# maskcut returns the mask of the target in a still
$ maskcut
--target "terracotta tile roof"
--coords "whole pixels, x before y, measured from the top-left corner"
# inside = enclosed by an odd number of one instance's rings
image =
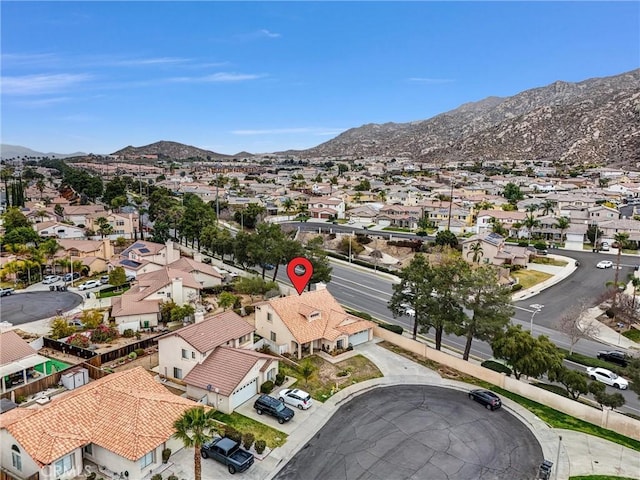
[[[218,388],[220,394],[227,396],[231,395],[236,388],[258,361],[263,360],[273,361],[275,358],[269,355],[250,350],[227,347],[218,347],[200,364],[196,365],[183,379],[186,384],[205,389],[210,385],[214,388]]]
[[[115,317],[130,315],[136,315],[154,313],[159,313],[161,300],[147,300],[141,301],[131,297],[126,297],[123,295],[119,297],[112,297],[112,306],[111,315]]]
[[[155,255],[167,246],[164,244],[139,240],[125,250],[121,253],[122,257],[127,257],[128,259],[129,252],[133,251],[137,255],[142,257],[147,256],[151,256]],[[143,250],[141,253],[141,249]]]
[[[228,341],[253,333],[256,328],[244,320],[237,314],[232,311],[227,311],[210,317],[200,322],[193,324],[170,333],[162,337],[177,336],[182,338],[201,353],[209,352],[219,346],[224,344]]]
[[[96,240],[85,240],[63,239],[58,239],[57,242],[62,246],[64,250],[75,249],[81,252],[94,252],[100,249],[104,245],[102,241]]]
[[[193,272],[195,271],[218,278],[223,278],[223,276],[218,272],[210,265],[200,262],[198,262],[190,258],[186,257],[182,257],[176,261],[169,264],[169,267],[177,270],[181,270],[187,272]]]
[[[41,465],[49,464],[77,448],[93,443],[133,462],[163,443],[174,434],[173,423],[185,410],[200,404],[171,393],[154,379],[142,366],[127,371],[113,374],[79,388],[24,417],[4,426],[24,448],[31,457]]]
[[[288,328],[298,343],[304,344],[314,340],[325,339],[332,341],[343,335],[347,335],[373,328],[374,323],[348,314],[326,288],[311,292],[306,292],[301,295],[293,295],[270,300],[268,303]],[[318,311],[320,315],[316,317],[311,314]]]
[[[37,354],[37,351],[24,340],[13,330],[9,330],[0,334],[0,365],[6,365],[23,358]]]

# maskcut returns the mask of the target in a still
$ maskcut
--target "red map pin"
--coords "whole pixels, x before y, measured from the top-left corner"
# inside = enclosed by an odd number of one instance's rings
[[[304,257],[296,257],[289,262],[287,266],[287,274],[292,283],[299,295],[305,290],[313,273],[313,267],[310,261]]]

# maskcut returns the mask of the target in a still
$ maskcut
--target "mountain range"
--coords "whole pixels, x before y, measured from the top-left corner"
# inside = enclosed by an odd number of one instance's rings
[[[35,151],[26,147],[6,144],[0,144],[0,159],[7,159],[25,157],[36,158],[40,157],[59,158],[66,158],[87,155],[82,152],[77,152],[68,154],[52,153],[53,152],[46,153]]]
[[[303,158],[326,157],[365,157],[369,156],[408,157],[421,162],[430,162],[443,165],[450,161],[519,160],[549,160],[559,167],[602,165],[636,168],[640,162],[640,68],[615,76],[590,79],[575,83],[558,81],[546,86],[527,90],[510,97],[488,97],[479,101],[464,104],[457,108],[428,119],[407,123],[368,124],[347,130],[333,139],[307,150],[291,150],[273,153],[291,155]],[[113,155],[132,155],[157,154],[160,158],[181,159],[195,158],[214,159],[248,158],[253,155],[244,151],[234,155],[225,155],[172,141],[160,141],[149,145],[138,147],[129,146],[117,151]],[[17,156],[49,156],[66,157],[79,155],[44,154],[21,147],[2,145],[2,158],[10,158],[9,152],[18,152]]]

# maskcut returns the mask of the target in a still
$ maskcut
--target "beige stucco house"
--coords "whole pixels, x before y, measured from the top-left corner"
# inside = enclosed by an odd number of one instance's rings
[[[369,341],[373,338],[373,323],[347,313],[326,288],[322,287],[315,291],[273,299],[256,305],[255,322],[257,333],[264,338],[272,350],[278,353],[288,352],[300,358],[305,354],[310,354],[318,350],[331,351],[335,349],[342,349]]]
[[[4,393],[16,386],[25,384],[42,374],[48,374],[45,370],[45,365],[48,359],[42,356],[13,330],[0,333],[0,376],[1,392]]]
[[[234,409],[257,394],[260,386],[267,380],[274,380],[278,372],[278,361],[276,357],[253,351],[253,335],[255,328],[231,310],[199,320],[197,315],[195,323],[163,336],[158,340],[159,356],[159,373],[165,377],[181,380],[186,384],[188,397],[210,405],[225,413],[232,413]]]
[[[506,244],[504,237],[495,233],[485,233],[470,237],[462,241],[462,257],[468,262],[473,262],[475,252],[472,249],[478,242],[481,246],[481,250],[477,255],[480,263],[499,265],[519,265],[524,266],[528,263],[533,252],[525,247]]]
[[[173,423],[186,410],[199,404],[193,401],[173,394],[160,384],[141,366],[124,372],[115,373],[63,394],[48,404],[24,408],[16,408],[0,415],[0,439],[2,446],[0,457],[4,472],[14,478],[68,479],[101,466],[106,468],[104,477],[137,479],[148,478],[162,465],[162,450],[169,447],[174,453],[184,445],[174,437]]]

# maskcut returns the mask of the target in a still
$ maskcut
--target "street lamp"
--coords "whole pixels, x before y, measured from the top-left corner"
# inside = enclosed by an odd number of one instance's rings
[[[530,321],[530,333],[533,334],[533,322],[535,314],[539,313],[544,307],[544,305],[538,304],[530,304],[529,306],[533,309]]]

